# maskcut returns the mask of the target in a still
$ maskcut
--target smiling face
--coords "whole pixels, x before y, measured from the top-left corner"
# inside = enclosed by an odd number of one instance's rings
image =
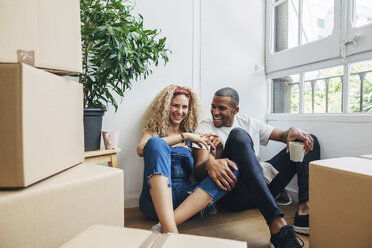
[[[181,123],[186,117],[188,113],[189,109],[189,99],[186,95],[182,94],[178,95],[177,95],[172,99],[170,109],[170,115],[169,117],[172,124],[173,125],[180,125]]]
[[[238,113],[239,109],[239,107],[235,107],[233,101],[231,97],[219,96],[214,96],[211,106],[211,113],[213,118],[213,122],[216,127],[221,127],[223,126],[230,127],[233,125],[234,115]]]

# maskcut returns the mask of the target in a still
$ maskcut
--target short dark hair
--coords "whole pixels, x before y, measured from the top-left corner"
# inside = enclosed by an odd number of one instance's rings
[[[229,87],[224,87],[226,88],[219,89],[219,90],[215,92],[215,96],[229,97],[232,98],[234,107],[237,107],[239,104],[239,96],[238,92],[234,89]]]

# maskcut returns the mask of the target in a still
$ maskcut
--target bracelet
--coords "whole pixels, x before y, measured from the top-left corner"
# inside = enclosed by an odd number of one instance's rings
[[[180,134],[182,138],[181,143],[185,143],[185,139],[183,133],[180,133]]]

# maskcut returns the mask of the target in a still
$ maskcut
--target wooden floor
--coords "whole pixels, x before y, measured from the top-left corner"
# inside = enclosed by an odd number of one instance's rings
[[[254,209],[241,212],[223,212],[219,211],[216,215],[208,214],[200,218],[195,218],[187,221],[179,226],[180,233],[224,238],[245,241],[248,243],[248,248],[268,248],[270,237],[269,231],[264,219],[261,214],[257,209]],[[149,230],[156,222],[144,217],[138,208],[127,208],[125,211],[125,227],[139,228]],[[295,212],[297,208],[296,203],[289,206],[283,206],[280,208],[284,211],[286,220],[289,224],[293,224]],[[298,235],[305,243],[305,247],[309,248],[309,240],[308,236]]]

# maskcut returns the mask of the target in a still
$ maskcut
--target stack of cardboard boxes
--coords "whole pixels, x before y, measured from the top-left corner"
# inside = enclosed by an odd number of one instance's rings
[[[80,21],[80,7],[79,0],[0,0],[0,174],[0,247],[30,248],[59,247],[69,240],[67,247],[143,247],[143,241],[149,242],[147,247],[161,247],[166,239],[169,248],[183,244],[188,247],[197,247],[200,243],[204,247],[220,247],[243,248],[247,246],[245,242],[184,235],[160,235],[144,230],[124,228],[124,179],[122,170],[98,165],[84,164],[83,123],[83,92],[82,85],[64,78],[60,75],[75,75],[82,72]]]
[[[80,23],[80,5],[78,0],[0,0],[0,7],[0,185],[0,247],[57,247],[88,227],[94,224],[124,226],[124,211],[123,174],[122,170],[97,165],[81,164],[84,159],[83,116],[83,90],[81,85],[55,74],[66,75],[80,74],[82,70]]]

